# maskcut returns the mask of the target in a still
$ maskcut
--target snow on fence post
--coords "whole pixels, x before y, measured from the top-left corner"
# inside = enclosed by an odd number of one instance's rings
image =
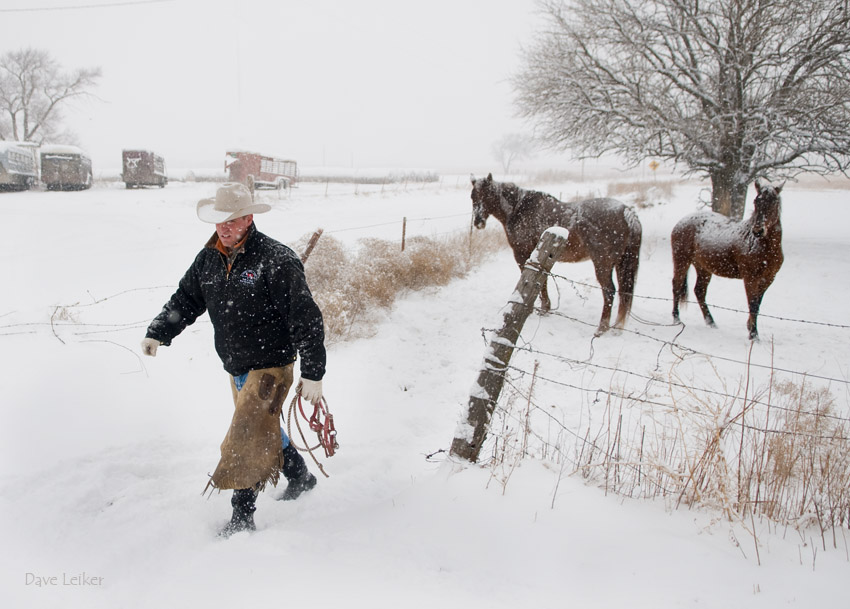
[[[533,255],[524,265],[520,279],[509,301],[509,310],[505,313],[503,326],[490,341],[477,380],[470,393],[467,417],[459,423],[451,447],[451,453],[473,462],[477,460],[486,435],[487,429],[505,380],[505,372],[524,324],[533,309],[534,303],[549,272],[566,245],[568,232],[565,228],[553,227],[544,232]]]

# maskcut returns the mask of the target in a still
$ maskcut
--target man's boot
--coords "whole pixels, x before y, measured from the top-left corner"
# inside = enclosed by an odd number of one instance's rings
[[[255,503],[257,495],[253,489],[239,489],[234,491],[231,501],[233,511],[231,520],[219,533],[220,537],[227,538],[236,533],[246,531],[253,531],[256,529],[253,517],[253,514],[256,509]]]
[[[287,488],[279,499],[284,501],[295,500],[303,493],[310,490],[316,486],[317,480],[315,476],[308,471],[306,463],[304,459],[294,446],[290,444],[283,451],[284,461],[283,473],[288,482]]]

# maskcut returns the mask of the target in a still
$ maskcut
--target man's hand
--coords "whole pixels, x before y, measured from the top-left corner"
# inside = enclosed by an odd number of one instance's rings
[[[157,340],[152,338],[145,338],[141,343],[142,353],[148,356],[155,357],[158,347],[161,343]]]
[[[304,399],[315,405],[321,401],[322,397],[322,382],[302,378],[299,384],[297,391],[302,397]]]

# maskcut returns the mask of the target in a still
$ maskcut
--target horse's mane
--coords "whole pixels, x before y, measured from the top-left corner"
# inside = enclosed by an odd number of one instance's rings
[[[511,199],[514,204],[520,201],[528,191],[511,182],[499,182],[493,181],[492,183],[499,194]]]
[[[498,203],[502,212],[507,218],[518,214],[537,214],[536,206],[544,202],[555,203],[563,213],[572,215],[574,211],[572,205],[561,201],[549,194],[542,191],[525,189],[512,182],[498,182],[490,179],[488,187],[492,194],[498,196]]]

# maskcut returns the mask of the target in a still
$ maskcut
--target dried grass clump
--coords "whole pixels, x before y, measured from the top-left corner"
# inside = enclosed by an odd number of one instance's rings
[[[781,408],[774,413],[773,433],[764,438],[762,451],[752,463],[760,468],[750,472],[750,477],[757,476],[761,483],[756,488],[758,495],[751,498],[765,514],[774,519],[804,524],[806,519],[816,521],[821,527],[850,526],[850,427],[845,419],[836,415],[834,396],[825,388],[816,388],[801,384],[786,382],[774,385],[774,399]]]
[[[400,247],[392,242],[378,239],[364,239],[356,256],[348,262],[351,275],[350,280],[350,286],[356,289],[360,298],[378,307],[389,307],[395,300],[400,287],[404,284],[406,262],[400,252]]]
[[[689,458],[689,478],[682,491],[682,498],[687,502],[719,505],[729,514],[739,517],[764,516],[773,521],[803,529],[815,523],[823,530],[850,525],[850,436],[847,419],[835,415],[834,398],[828,389],[784,381],[776,383],[750,400],[730,402],[721,409],[712,409],[704,403],[698,405],[701,412],[713,412],[717,415],[699,430],[701,441]]]
[[[343,340],[350,335],[351,330],[365,315],[366,309],[359,297],[359,282],[350,281],[349,268],[349,254],[340,241],[325,234],[317,243],[305,265],[305,273],[313,295],[323,313],[326,335],[326,342],[330,344]],[[306,237],[295,247],[299,251],[303,251],[307,241]]]
[[[399,296],[409,291],[445,285],[453,279],[464,276],[489,255],[507,244],[500,230],[453,234],[440,238],[415,237],[408,240],[402,252],[400,243],[371,238],[361,240],[355,252],[345,248],[340,241],[329,235],[321,237],[305,265],[305,272],[312,292],[323,313],[326,327],[326,340],[329,344],[368,334],[381,313],[391,306]],[[306,236],[296,246],[296,250],[303,251],[307,241]]]

